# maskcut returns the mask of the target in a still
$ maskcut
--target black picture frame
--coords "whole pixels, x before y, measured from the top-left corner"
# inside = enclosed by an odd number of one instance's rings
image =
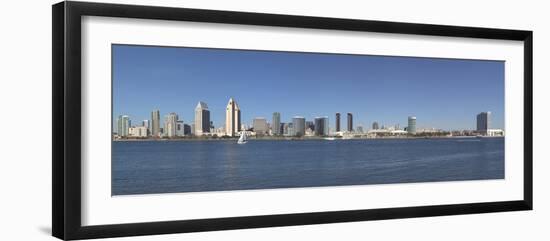
[[[529,31],[407,23],[314,17],[192,9],[65,1],[52,5],[52,22],[53,26],[52,41],[53,116],[52,125],[53,136],[52,177],[52,232],[55,237],[66,240],[191,232],[313,224],[436,216],[526,210],[532,210],[533,205],[532,178],[532,119],[533,115],[532,78],[532,71],[533,32]],[[523,199],[496,202],[468,203],[452,205],[417,206],[411,207],[287,214],[204,219],[89,226],[82,226],[81,221],[81,87],[81,20],[82,16],[95,16],[183,21],[305,28],[439,36],[443,36],[523,41],[524,45],[524,189]]]

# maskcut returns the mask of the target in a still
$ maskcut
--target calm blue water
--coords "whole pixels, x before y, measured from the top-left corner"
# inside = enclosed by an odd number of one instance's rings
[[[232,141],[155,141],[113,142],[112,179],[112,195],[210,191],[257,189],[377,184],[488,179],[504,179],[504,138],[466,139],[452,139],[411,139],[395,140],[387,139],[365,140],[340,140],[280,141],[252,140],[244,145],[239,145]]]

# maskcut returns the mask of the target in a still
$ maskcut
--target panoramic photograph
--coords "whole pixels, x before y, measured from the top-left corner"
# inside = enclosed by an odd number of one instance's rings
[[[112,44],[112,156],[111,195],[125,195],[325,187],[458,181],[505,179],[504,61],[321,53]]]

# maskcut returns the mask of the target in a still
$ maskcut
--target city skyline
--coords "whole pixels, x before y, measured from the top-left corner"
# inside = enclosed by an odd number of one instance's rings
[[[255,117],[250,125],[241,122],[240,117],[240,109],[236,101],[230,97],[226,111],[226,125],[217,127],[210,121],[210,113],[206,102],[199,101],[195,110],[195,121],[200,120],[199,123],[203,123],[204,127],[197,127],[194,122],[184,123],[184,121],[179,119],[179,114],[172,112],[165,116],[164,124],[158,134],[154,134],[153,129],[149,127],[150,120],[142,120],[141,125],[132,125],[130,116],[126,115],[119,115],[117,119],[116,128],[114,131],[118,136],[151,137],[166,137],[170,138],[174,137],[212,135],[218,135],[234,137],[243,130],[251,130],[260,136],[266,135],[281,136],[294,136],[301,137],[306,135],[308,130],[316,136],[340,135],[348,133],[356,134],[379,133],[378,130],[392,131],[393,134],[417,134],[416,116],[407,116],[407,125],[403,127],[398,124],[379,127],[378,121],[373,122],[371,127],[361,125],[353,126],[353,113],[347,113],[347,130],[344,131],[338,130],[339,124],[335,124],[334,128],[330,126],[329,116],[315,117],[313,121],[307,119],[302,116],[294,116],[287,122],[282,122],[281,117],[279,112],[273,112],[273,121],[269,122],[265,117]],[[491,111],[486,112],[481,112],[476,115],[476,129],[465,129],[421,128],[421,132],[426,133],[442,133],[456,131],[463,131],[474,132],[478,134],[494,136],[496,134],[504,134],[503,129],[495,128],[492,124]],[[286,125],[290,125],[292,130],[288,132],[283,130]],[[153,110],[152,117],[159,114],[161,110]],[[339,113],[335,113],[336,121],[340,117]],[[185,128],[190,128],[186,133]],[[229,129],[224,127],[229,125]],[[203,118],[207,119],[204,123]],[[201,131],[202,128],[207,131]]]
[[[271,122],[273,112],[280,113],[281,123],[291,121],[294,116],[302,116],[307,120],[313,120],[317,117],[329,116],[330,129],[335,129],[334,113],[353,113],[353,128],[360,125],[368,129],[374,121],[384,125],[407,126],[407,116],[422,116],[418,128],[463,129],[476,129],[475,114],[491,110],[493,128],[503,128],[504,96],[504,63],[497,61],[456,60],[378,56],[363,56],[256,51],[130,46],[114,45],[113,52],[113,126],[119,115],[129,115],[133,121],[151,120],[155,126],[155,121],[148,117],[153,110],[161,110],[161,117],[174,112],[186,123],[192,123],[195,118],[193,107],[200,101],[207,102],[211,120],[216,128],[225,126],[227,100],[232,97],[240,104],[242,124],[251,125],[254,118],[263,117]],[[341,129],[347,129],[347,117],[342,117]],[[381,89],[394,90],[380,96]],[[340,83],[333,87],[331,80]],[[173,88],[163,88],[172,84]],[[251,73],[243,72],[248,68]],[[391,71],[397,67],[400,71]],[[377,81],[368,81],[375,77]],[[208,64],[213,61],[218,65]]]

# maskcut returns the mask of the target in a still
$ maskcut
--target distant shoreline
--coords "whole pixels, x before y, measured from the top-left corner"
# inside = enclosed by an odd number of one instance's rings
[[[470,138],[477,138],[477,136],[435,136],[431,137],[387,137],[365,138],[357,137],[359,138],[348,138],[334,137],[335,140],[326,140],[326,138],[333,138],[333,137],[305,137],[299,138],[293,137],[259,137],[261,138],[249,137],[248,140],[251,141],[304,141],[313,140],[334,141],[357,140],[391,140],[400,139],[398,140],[407,139],[447,139]],[[112,139],[113,142],[132,142],[153,141],[157,141],[161,142],[166,141],[236,141],[239,139],[237,138],[169,138],[140,138],[118,139]],[[484,136],[480,139],[491,138],[503,138],[506,136]]]

